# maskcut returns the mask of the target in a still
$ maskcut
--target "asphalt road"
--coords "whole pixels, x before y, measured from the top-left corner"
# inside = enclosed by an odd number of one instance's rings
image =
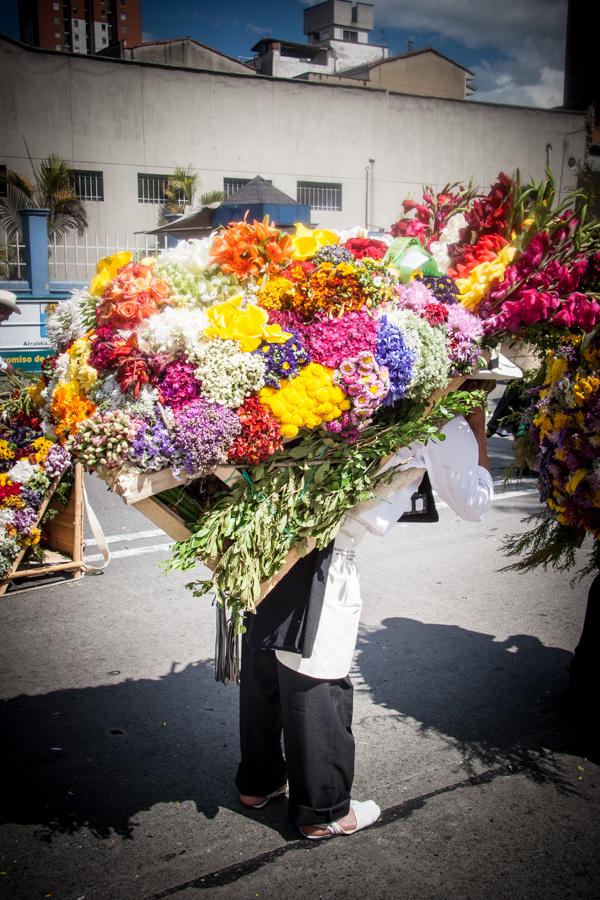
[[[237,688],[215,683],[213,673],[214,612],[209,599],[195,600],[184,587],[190,575],[161,573],[158,563],[168,557],[168,539],[94,480],[88,480],[91,499],[110,541],[113,559],[102,575],[9,594],[1,600],[0,710],[5,758],[0,827],[0,895],[8,900],[143,900],[207,898],[520,898],[597,898],[600,892],[600,767],[580,756],[565,703],[568,663],[581,629],[588,582],[571,589],[568,575],[500,573],[502,535],[522,529],[521,518],[539,507],[534,482],[526,479],[499,493],[489,517],[480,525],[462,522],[442,507],[439,524],[398,526],[385,541],[367,536],[359,550],[365,602],[361,631],[354,662],[356,763],[355,797],[376,799],[384,813],[378,825],[351,838],[311,843],[300,838],[287,821],[284,799],[252,814],[240,808],[233,781],[237,760]],[[510,439],[491,439],[496,475],[512,453]],[[88,540],[85,555],[94,562],[99,550]]]

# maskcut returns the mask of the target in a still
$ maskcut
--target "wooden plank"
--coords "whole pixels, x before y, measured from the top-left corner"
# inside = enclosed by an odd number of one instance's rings
[[[136,468],[124,465],[110,487],[129,505],[134,505],[163,491],[193,482],[201,477],[198,473],[189,475],[183,474],[177,477],[169,467],[156,472],[141,472]],[[233,467],[223,466],[215,469],[212,473],[229,485],[242,478],[239,471]]]
[[[140,512],[165,532],[170,537],[177,541],[185,540],[191,536],[191,532],[187,527],[182,517],[154,497],[148,497],[131,504],[134,508]]]

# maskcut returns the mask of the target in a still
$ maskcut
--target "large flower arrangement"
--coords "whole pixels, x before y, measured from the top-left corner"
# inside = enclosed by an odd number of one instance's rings
[[[47,432],[86,466],[114,486],[125,473],[151,473],[170,468],[180,480],[200,479],[193,491],[183,486],[160,497],[184,513],[193,537],[177,546],[172,564],[185,569],[199,558],[217,560],[213,583],[239,614],[256,603],[261,583],[275,573],[291,548],[302,548],[309,536],[323,547],[335,533],[346,510],[374,492],[381,458],[413,440],[436,434],[440,423],[459,411],[467,412],[477,400],[462,393],[429,410],[429,397],[437,391],[444,392],[451,375],[471,373],[481,357],[483,330],[477,317],[460,307],[448,278],[408,281],[396,264],[392,235],[375,240],[359,230],[343,233],[299,227],[294,235],[283,234],[266,221],[233,223],[211,239],[185,242],[153,259],[134,260],[127,252],[101,260],[91,286],[51,314],[49,330],[57,350],[38,387]],[[223,464],[237,467],[241,478],[232,486],[215,489],[209,475]],[[210,504],[204,502],[203,486],[211,483]]]
[[[529,461],[537,470],[540,495],[544,508],[535,527],[524,533],[507,539],[506,548],[509,555],[522,557],[510,567],[525,571],[539,565],[567,569],[576,564],[575,552],[589,536],[593,544],[587,563],[578,574],[583,575],[600,567],[600,333],[599,329],[583,338],[577,337],[548,353],[540,384],[532,390],[532,403],[525,417],[528,427],[523,429],[521,440],[529,445]]]

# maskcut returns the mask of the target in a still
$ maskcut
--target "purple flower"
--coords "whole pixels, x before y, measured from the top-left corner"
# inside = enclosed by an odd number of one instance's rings
[[[452,366],[450,374],[454,375],[464,371],[470,371],[475,365],[481,353],[480,345],[483,335],[483,327],[480,319],[468,311],[459,303],[448,307],[448,319],[446,323],[448,334],[446,344],[448,353]]]
[[[409,346],[402,331],[397,327],[389,322],[386,316],[381,316],[377,342],[377,361],[386,367],[389,373],[390,389],[382,404],[389,406],[405,396],[413,374],[413,369],[416,359],[416,351]]]
[[[278,388],[282,379],[288,379],[296,376],[302,368],[310,362],[310,358],[302,343],[300,336],[296,330],[285,329],[293,336],[283,344],[263,342],[255,352],[265,361],[265,384],[273,387]]]
[[[143,469],[158,470],[169,466],[175,453],[172,440],[168,430],[159,416],[154,424],[143,421],[132,443],[130,451],[130,459]]]
[[[321,247],[311,260],[316,265],[325,262],[330,262],[336,265],[343,262],[354,262],[354,257],[350,250],[339,244],[334,244]]]
[[[37,524],[37,512],[32,508],[25,508],[23,509],[15,509],[13,523],[20,534],[28,534],[32,528]]]
[[[175,416],[176,421],[173,438],[174,447],[189,475],[197,472],[207,473],[218,464],[226,462],[228,449],[241,430],[240,421],[235,411],[219,404],[212,404],[199,397],[177,412]]]
[[[45,474],[52,479],[61,476],[70,465],[71,459],[69,452],[62,446],[58,444],[54,444],[51,448],[44,463]]]
[[[26,487],[21,487],[21,497],[27,505],[33,509],[37,510],[41,504],[43,497],[39,491]]]
[[[457,286],[453,279],[446,275],[440,276],[417,276],[417,280],[424,284],[437,300],[448,305],[459,303],[459,291]]]

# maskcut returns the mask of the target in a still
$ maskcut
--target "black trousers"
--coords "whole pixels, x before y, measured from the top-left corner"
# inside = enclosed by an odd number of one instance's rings
[[[299,825],[328,823],[346,815],[350,807],[350,795],[354,774],[354,741],[351,728],[353,700],[353,688],[350,679],[320,680],[303,675],[279,663],[273,650],[258,650],[251,648],[245,634],[242,640],[240,698],[240,730],[241,760],[235,782],[240,793],[253,796],[265,796],[289,781],[289,798],[288,811],[290,820]],[[283,732],[285,756],[281,742]]]

